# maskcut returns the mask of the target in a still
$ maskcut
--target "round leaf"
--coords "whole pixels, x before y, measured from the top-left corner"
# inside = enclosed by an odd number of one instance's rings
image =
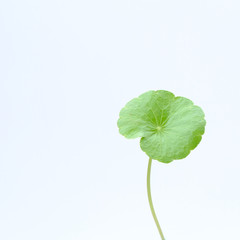
[[[201,108],[193,104],[193,102],[186,98],[182,97],[176,97],[170,92],[162,90],[156,91],[149,91],[130,101],[125,106],[120,112],[120,116],[118,122],[119,132],[127,138],[134,138],[141,137],[140,145],[142,150],[151,158],[166,163],[168,163],[174,160],[185,158],[200,142],[205,129],[206,122],[204,118],[204,114]]]

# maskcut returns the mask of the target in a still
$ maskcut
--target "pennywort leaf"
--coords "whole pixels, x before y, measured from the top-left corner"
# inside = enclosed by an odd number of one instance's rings
[[[127,138],[131,139],[140,137],[140,147],[149,157],[164,163],[168,163],[174,160],[185,158],[200,142],[204,133],[206,122],[204,118],[204,113],[201,108],[193,104],[192,100],[182,97],[175,97],[173,93],[163,90],[156,91],[149,91],[130,101],[125,106],[120,112],[118,122],[119,132]]]

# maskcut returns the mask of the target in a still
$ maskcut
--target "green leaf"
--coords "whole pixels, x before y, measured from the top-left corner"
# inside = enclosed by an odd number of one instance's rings
[[[142,150],[151,158],[161,162],[168,163],[174,160],[185,158],[200,142],[205,129],[206,122],[204,118],[204,113],[201,108],[193,104],[192,100],[182,97],[176,97],[170,92],[162,90],[156,91],[149,91],[128,102],[124,108],[120,111],[120,115],[118,121],[119,132],[127,138],[131,139],[141,137],[140,145]]]

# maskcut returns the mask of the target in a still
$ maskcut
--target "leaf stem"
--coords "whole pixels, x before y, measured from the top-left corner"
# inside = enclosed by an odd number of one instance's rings
[[[157,227],[162,240],[165,240],[164,236],[159,223],[155,212],[152,200],[151,192],[150,181],[151,170],[152,162],[152,158],[149,158],[149,160],[147,172],[147,191],[149,204],[152,214],[153,217],[156,225]]]

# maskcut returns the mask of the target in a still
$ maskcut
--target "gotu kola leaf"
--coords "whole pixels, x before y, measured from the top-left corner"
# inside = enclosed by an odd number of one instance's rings
[[[167,164],[173,160],[185,158],[200,142],[205,129],[206,122],[204,118],[204,114],[201,108],[193,104],[192,100],[182,97],[175,97],[173,93],[163,90],[159,90],[157,91],[149,91],[130,101],[125,106],[120,112],[118,122],[119,132],[124,136],[129,139],[141,137],[140,144],[141,149],[151,158]]]

